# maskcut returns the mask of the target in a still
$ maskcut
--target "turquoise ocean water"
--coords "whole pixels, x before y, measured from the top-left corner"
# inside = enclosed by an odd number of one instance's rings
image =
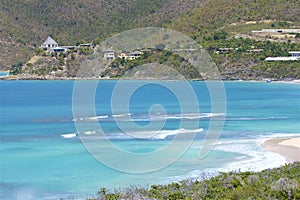
[[[117,81],[100,81],[95,92],[95,106],[96,116],[87,116],[80,118],[73,117],[72,106],[72,98],[74,81],[0,81],[0,199],[54,199],[61,198],[80,199],[93,196],[102,186],[110,189],[134,186],[147,187],[152,184],[162,184],[188,178],[203,178],[214,175],[219,171],[242,170],[259,170],[284,164],[286,160],[282,156],[263,150],[258,144],[268,138],[276,137],[300,135],[300,85],[294,84],[251,82],[224,82],[226,93],[226,113],[212,113],[210,98],[205,82],[189,82],[196,94],[200,112],[190,111],[182,115],[180,103],[173,92],[162,86],[159,82],[147,84],[135,91],[128,102],[130,111],[119,111],[118,115],[111,110],[111,99]],[[89,129],[79,134],[74,123],[80,123],[88,127],[90,123],[98,123],[109,140],[117,147],[133,153],[144,154],[156,151],[170,144],[177,133],[185,134],[196,133],[193,143],[181,157],[170,165],[154,172],[134,174],[119,171],[106,166],[90,154],[82,143],[79,136],[97,136],[97,130]],[[226,120],[220,136],[213,149],[205,159],[199,159],[199,154],[211,121],[212,116],[224,115]],[[120,166],[125,165],[128,159],[124,156],[121,160],[103,146],[99,146],[99,151],[112,159],[117,159]],[[181,121],[188,123],[199,122],[198,126],[191,130],[181,127]],[[162,131],[148,130],[147,128],[151,121],[158,126],[163,121]],[[119,126],[120,124],[128,129],[132,128],[134,136],[125,134]],[[165,113],[150,111],[153,105],[160,105]],[[128,119],[143,128],[142,131],[133,129]],[[122,81],[124,85],[135,84],[139,81]],[[168,82],[175,87],[180,87],[180,82]],[[184,90],[177,90],[183,95],[187,95]],[[161,159],[168,158],[167,154],[162,154]],[[143,136],[150,133],[147,138]]]
[[[9,74],[9,72],[7,71],[0,71],[0,77],[4,76],[8,76]]]

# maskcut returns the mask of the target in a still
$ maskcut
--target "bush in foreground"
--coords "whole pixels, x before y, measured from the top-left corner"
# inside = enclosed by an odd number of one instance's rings
[[[158,199],[175,200],[182,199],[186,200],[203,199],[281,199],[291,199],[295,200],[300,199],[300,162],[296,162],[292,164],[287,164],[279,168],[269,169],[259,172],[237,172],[221,173],[217,176],[207,180],[198,181],[186,180],[165,185],[152,185],[149,189],[137,188],[132,188],[122,191],[111,193],[107,192],[105,188],[101,188],[97,198],[91,198],[88,200],[100,200],[104,199],[108,200],[127,199]]]

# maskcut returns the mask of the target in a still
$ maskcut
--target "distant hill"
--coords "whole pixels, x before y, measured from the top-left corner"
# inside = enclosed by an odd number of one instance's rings
[[[53,0],[49,1],[31,0],[3,0],[0,10],[0,70],[7,69],[14,65],[27,62],[32,56],[37,54],[37,47],[50,35],[61,45],[72,45],[89,42],[98,43],[106,38],[122,31],[138,27],[155,26],[164,27],[182,32],[199,41],[211,53],[219,46],[234,46],[237,41],[218,40],[214,41],[214,37],[221,38],[226,35],[226,40],[237,34],[250,32],[251,30],[263,28],[282,28],[300,27],[300,5],[299,0],[182,0],[79,0]],[[255,66],[259,65],[259,69],[270,68],[269,64],[261,63],[265,56],[271,56],[275,53],[279,55],[280,51],[286,54],[289,50],[298,50],[299,43],[291,49],[289,45],[275,45],[271,52],[267,52],[253,59],[251,55],[244,56],[237,62],[234,56],[225,57],[219,56],[214,56],[217,64],[222,65],[226,78],[240,78],[246,62],[248,72],[241,76],[246,79],[250,73],[257,75],[257,70],[253,71]],[[293,78],[300,77],[296,64],[291,65]],[[268,75],[260,71],[263,76],[273,77],[274,73],[270,69]],[[253,46],[253,42],[248,42],[244,49]],[[288,78],[284,73],[277,78]],[[262,46],[268,46],[268,44],[254,44]],[[281,68],[282,64],[278,64],[277,68]]]
[[[52,0],[48,1],[32,0],[2,0],[0,11],[0,56],[0,69],[6,68],[13,64],[26,61],[34,54],[33,48],[39,46],[50,34],[61,45],[75,45],[76,43],[87,42],[94,40],[100,40],[119,32],[130,29],[143,26],[161,26],[179,17],[187,11],[195,9],[196,0],[179,0],[175,1],[171,0],[75,0]]]
[[[267,35],[264,37],[257,37],[250,32],[253,30],[287,28],[300,28],[300,4],[299,0],[208,0],[201,4],[194,10],[183,15],[179,18],[174,20],[168,28],[179,31],[187,35],[200,42],[213,58],[219,69],[224,79],[255,79],[260,80],[268,78],[279,80],[293,78],[300,79],[299,62],[267,62],[263,60],[269,56],[288,56],[289,51],[300,51],[299,33],[295,40],[289,39],[284,34],[285,39],[281,40],[277,38],[273,39]],[[239,49],[228,54],[217,54],[214,52],[223,47]],[[246,53],[253,48],[263,49],[263,53],[252,54]],[[240,40],[233,38],[242,38]]]
[[[225,0],[208,0],[201,4],[194,10],[173,21],[171,26],[169,27],[199,39],[207,35],[212,34],[212,32],[234,23],[239,26],[239,23],[253,21],[265,21],[267,20],[281,22],[293,22],[293,25],[300,25],[300,4],[299,0]]]

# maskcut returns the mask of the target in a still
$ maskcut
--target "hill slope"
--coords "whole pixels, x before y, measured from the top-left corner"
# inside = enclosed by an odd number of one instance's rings
[[[20,61],[25,63],[33,53],[31,47],[38,47],[48,35],[52,35],[57,42],[61,45],[73,45],[80,42],[90,42],[95,39],[102,39],[107,37],[112,34],[120,32],[125,30],[142,26],[160,26],[164,23],[177,18],[188,10],[194,9],[196,0],[179,0],[177,1],[167,0],[79,0],[75,1],[71,0],[53,0],[49,1],[29,0],[2,0],[0,12],[0,46],[0,69],[7,68],[12,64]]]
[[[103,199],[167,199],[171,200],[184,199],[192,200],[190,199],[265,199],[269,200],[278,199],[300,199],[300,169],[299,171],[300,163],[296,162],[292,164],[288,164],[279,168],[269,169],[259,172],[238,172],[220,173],[220,175],[207,180],[203,180],[197,181],[187,180],[176,182],[166,185],[151,185],[149,189],[137,188],[133,187],[121,192],[115,191],[114,193],[110,193],[104,188],[100,189],[98,198],[90,198],[90,200]]]
[[[224,26],[231,25],[229,24],[249,21],[259,21],[263,20],[284,21],[289,21],[293,22],[297,25],[300,25],[300,4],[298,0],[246,0],[242,1],[238,0],[209,0],[204,3],[199,5],[195,10],[184,15],[178,19],[174,20],[170,28],[180,31],[196,38],[211,34],[211,32],[219,29]]]
[[[288,56],[290,51],[300,51],[299,35],[294,39],[289,39],[287,35],[282,35],[283,39],[273,39],[268,35],[258,37],[251,33],[252,30],[287,28],[300,28],[300,4],[298,0],[246,0],[242,1],[238,0],[208,0],[192,11],[173,21],[169,28],[177,30],[190,36],[198,41],[207,49],[217,65],[224,79],[256,79],[260,80],[265,78],[280,79],[300,78],[299,62],[275,62],[271,63],[263,60],[269,56]],[[219,48],[225,48],[237,49],[227,54],[216,54]],[[263,49],[263,52],[252,54],[247,52],[254,48],[259,49]]]
[[[35,52],[36,48],[48,35],[52,35],[59,45],[73,45],[88,42],[98,43],[102,40],[116,33],[133,28],[149,26],[161,26],[180,31],[199,41],[211,54],[226,79],[251,79],[256,78],[260,79],[266,77],[279,79],[286,78],[300,78],[298,63],[290,63],[288,67],[293,70],[288,75],[284,69],[285,63],[276,63],[275,67],[262,61],[267,56],[287,55],[290,50],[299,50],[299,38],[290,43],[287,39],[283,40],[283,45],[279,44],[279,40],[268,43],[259,43],[254,40],[227,40],[238,33],[248,33],[252,30],[264,28],[289,28],[300,27],[300,5],[298,0],[247,0],[243,1],[237,0],[162,0],[100,0],[79,0],[75,2],[70,0],[62,1],[57,0],[49,1],[28,0],[24,1],[18,0],[4,0],[0,14],[0,25],[1,29],[0,40],[0,69],[8,69],[12,64],[17,65],[21,62],[25,63]],[[218,47],[228,47],[240,49],[227,56],[213,54]],[[268,50],[255,56],[246,53],[248,49],[253,47],[259,47]]]

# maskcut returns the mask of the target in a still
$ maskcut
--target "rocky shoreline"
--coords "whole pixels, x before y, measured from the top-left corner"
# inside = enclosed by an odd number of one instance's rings
[[[8,76],[0,76],[0,80],[50,80],[153,80],[178,81],[187,80],[185,79],[166,79],[146,78],[130,78],[128,77],[124,78],[120,78],[100,77],[63,77],[43,76],[25,76],[12,75]],[[300,79],[291,79],[293,78],[279,80],[275,79],[270,79],[267,78],[263,79],[258,79],[250,80],[252,79],[247,80],[237,79],[222,79],[222,81],[246,81],[261,82],[265,82],[272,83],[270,82],[279,83],[287,83],[300,84]],[[208,80],[200,79],[189,79],[189,81],[206,81]],[[211,80],[216,80],[218,81],[220,79],[213,79]]]

